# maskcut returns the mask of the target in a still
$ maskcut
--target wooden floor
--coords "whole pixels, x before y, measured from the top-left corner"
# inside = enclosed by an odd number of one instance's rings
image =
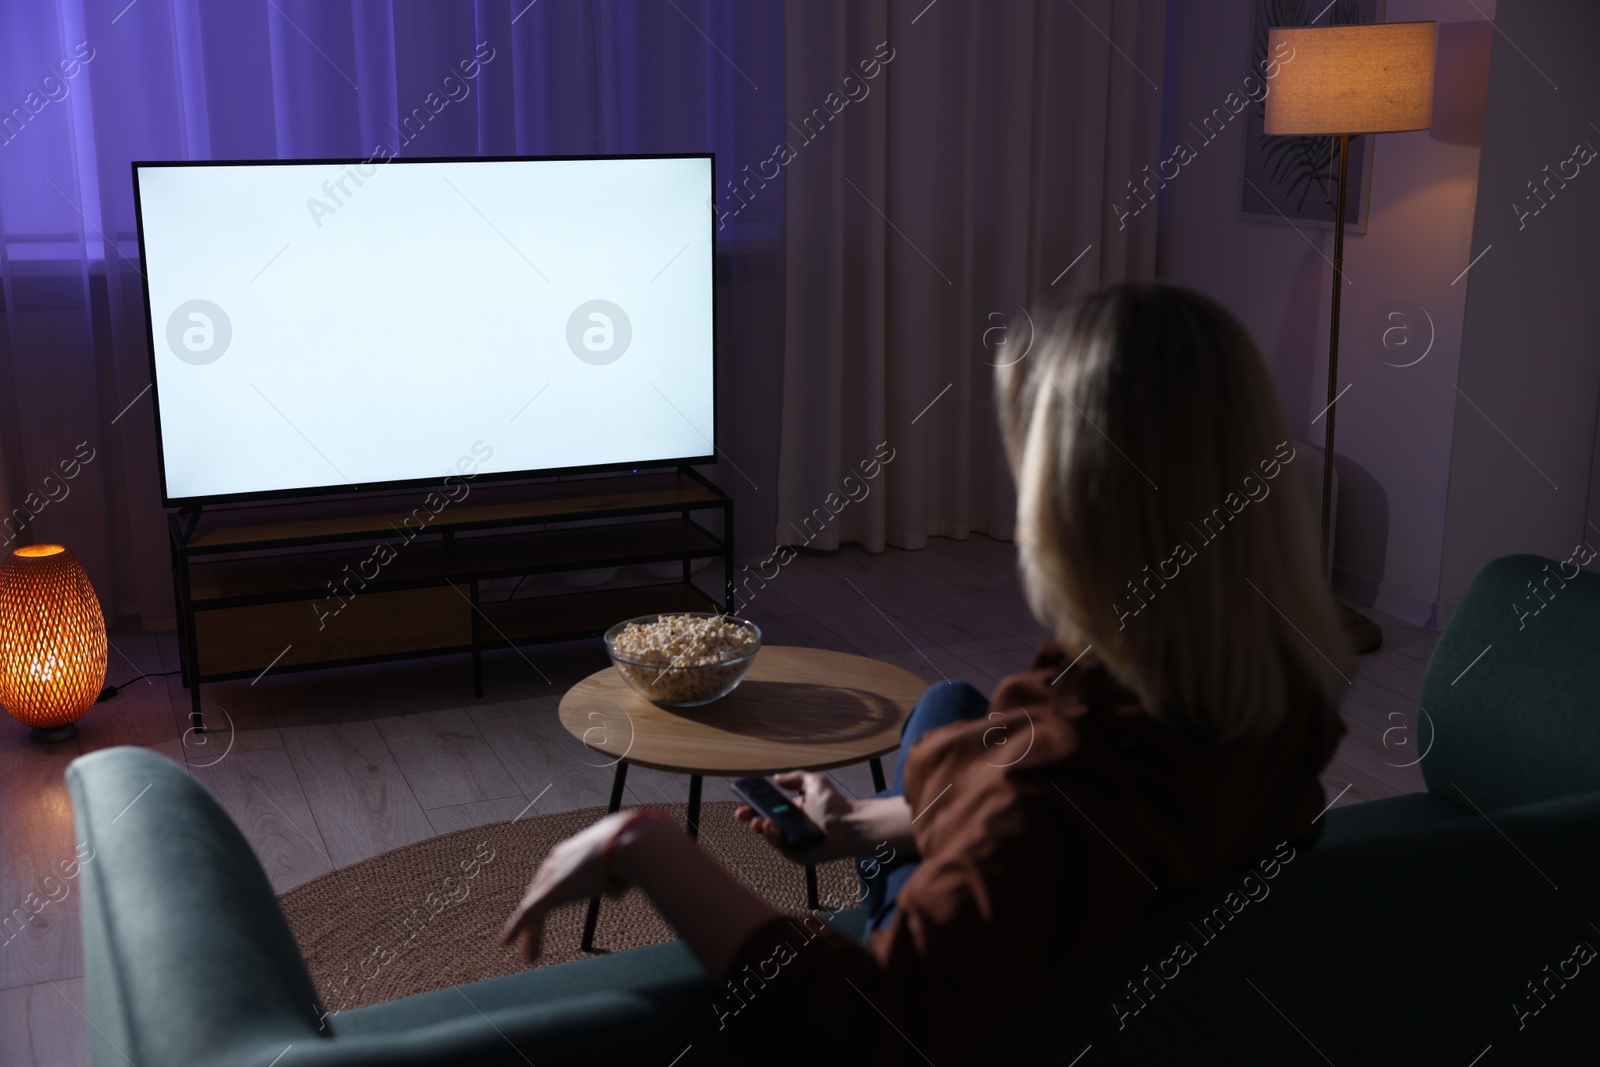
[[[456,657],[303,673],[270,672],[259,680],[211,684],[203,690],[207,720],[218,732],[185,737],[189,698],[175,677],[141,681],[89,712],[76,740],[49,747],[31,744],[26,731],[0,716],[0,908],[10,915],[73,850],[73,828],[62,772],[75,756],[114,745],[139,744],[186,762],[244,830],[279,892],[329,870],[430,836],[495,821],[607,803],[611,771],[560,727],[557,698],[572,682],[607,665],[598,640],[493,653],[486,658],[486,697],[472,698],[469,661]],[[928,550],[870,555],[858,548],[798,557],[749,600],[747,614],[762,626],[768,643],[824,647],[869,655],[904,667],[925,679],[964,678],[988,693],[1002,676],[1024,668],[1044,632],[1030,617],[1015,579],[1014,546],[978,536],[964,542],[934,539]],[[1423,669],[1438,635],[1380,615],[1384,649],[1364,659],[1342,709],[1350,732],[1323,777],[1328,798],[1339,806],[1424,789],[1412,742]],[[18,1067],[86,1064],[82,957],[76,896],[71,895],[40,910],[0,951],[0,1064]],[[177,666],[175,639],[125,626],[113,631],[109,680],[118,683]],[[628,803],[684,800],[685,778],[634,768],[627,778]],[[871,792],[865,766],[834,772],[842,787],[858,797]],[[724,781],[706,781],[706,799],[732,799]]]

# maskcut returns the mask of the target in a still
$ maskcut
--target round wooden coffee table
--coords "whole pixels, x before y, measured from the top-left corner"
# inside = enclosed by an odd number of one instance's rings
[[[560,701],[560,718],[565,728],[593,751],[612,758],[616,767],[608,812],[620,809],[629,763],[689,775],[688,832],[697,834],[703,776],[750,777],[794,769],[823,770],[869,760],[876,789],[886,787],[880,757],[899,746],[902,724],[928,685],[908,671],[865,657],[827,650],[785,646],[764,646],[736,691],[721,700],[698,708],[663,709],[643,699],[611,666],[580,681]],[[599,898],[592,899],[581,947],[589,952],[598,915]],[[815,871],[807,867],[808,898],[815,902]]]

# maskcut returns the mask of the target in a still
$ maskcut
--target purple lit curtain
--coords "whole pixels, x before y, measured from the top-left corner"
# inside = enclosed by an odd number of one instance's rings
[[[783,4],[743,0],[4,0],[0,13],[0,550],[40,541],[66,542],[83,559],[111,617],[135,613],[157,626],[172,616],[129,162],[135,160],[371,156],[382,146],[401,156],[715,151],[720,172],[768,156],[784,125]],[[784,202],[781,184],[750,202],[719,231],[718,282],[776,281]],[[732,322],[743,343],[726,347],[725,381],[748,390],[774,375],[782,340],[780,317]],[[759,471],[776,418],[736,410],[725,419],[728,463]],[[740,475],[729,469],[722,484],[744,491]]]

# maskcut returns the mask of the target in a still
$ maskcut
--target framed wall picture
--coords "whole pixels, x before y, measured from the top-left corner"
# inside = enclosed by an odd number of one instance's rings
[[[1263,133],[1265,100],[1270,95],[1271,81],[1267,79],[1267,92],[1254,94],[1246,117],[1244,174],[1241,192],[1241,217],[1255,220],[1333,228],[1337,169],[1334,139],[1327,136],[1269,136]],[[1251,71],[1258,76],[1268,67],[1268,32],[1271,27],[1372,24],[1384,18],[1384,0],[1255,0],[1251,47]],[[1374,138],[1364,135],[1351,137],[1346,232],[1366,233]]]

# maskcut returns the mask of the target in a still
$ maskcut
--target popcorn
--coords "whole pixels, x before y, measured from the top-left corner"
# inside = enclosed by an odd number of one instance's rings
[[[629,623],[612,640],[612,647],[632,662],[654,665],[679,667],[712,665],[747,655],[758,642],[750,628],[720,616],[680,615],[662,615],[652,623]]]
[[[654,623],[628,623],[609,640],[616,670],[639,692],[654,703],[679,706],[708,703],[728,693],[742,677],[760,643],[755,629],[723,616],[661,615]]]

